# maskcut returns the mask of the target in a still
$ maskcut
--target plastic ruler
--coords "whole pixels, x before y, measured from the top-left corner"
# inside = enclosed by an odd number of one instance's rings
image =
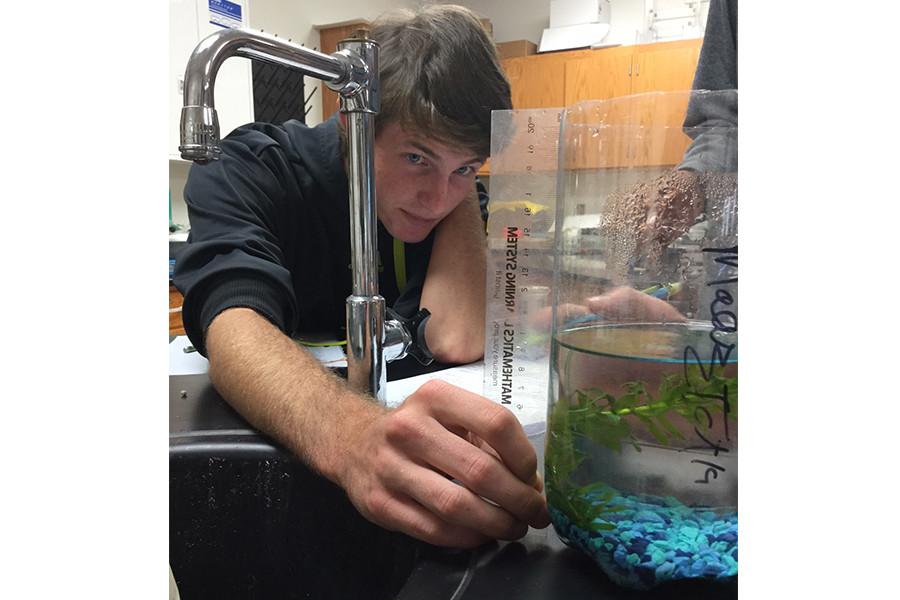
[[[484,395],[512,410],[523,425],[546,422],[549,377],[550,289],[553,279],[554,222],[557,198],[558,144],[562,109],[531,109],[492,112],[492,123],[486,288],[486,328],[484,362]]]

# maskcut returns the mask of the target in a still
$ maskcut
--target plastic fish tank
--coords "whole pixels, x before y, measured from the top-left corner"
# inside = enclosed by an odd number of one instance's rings
[[[702,579],[733,583],[738,571],[738,310],[737,91],[729,90],[645,94],[578,104],[561,111],[550,349],[550,373],[545,456],[546,493],[554,528],[563,541],[589,555],[610,579],[628,588],[647,589],[675,580]]]

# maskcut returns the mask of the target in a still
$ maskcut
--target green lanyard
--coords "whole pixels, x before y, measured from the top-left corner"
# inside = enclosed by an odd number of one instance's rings
[[[393,240],[393,253],[395,276],[398,289],[398,292],[402,294],[406,286],[407,280],[406,275],[405,252],[405,247],[404,242],[395,238]]]

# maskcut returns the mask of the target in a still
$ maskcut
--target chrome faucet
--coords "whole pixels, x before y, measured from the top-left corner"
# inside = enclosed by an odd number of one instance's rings
[[[411,320],[397,318],[385,320],[385,300],[378,293],[376,201],[374,179],[374,118],[380,107],[378,64],[379,45],[362,32],[339,43],[337,52],[327,55],[255,30],[239,28],[219,31],[200,41],[188,61],[184,81],[184,104],[181,117],[181,143],[179,147],[182,158],[201,164],[220,158],[219,128],[213,93],[217,71],[226,58],[237,56],[287,67],[319,79],[340,95],[340,111],[347,115],[348,151],[348,171],[351,226],[352,291],[346,306],[348,381],[354,389],[372,394],[380,404],[385,404],[386,373],[385,362],[413,354],[425,365],[432,361],[424,342],[424,325],[429,315],[424,309]]]

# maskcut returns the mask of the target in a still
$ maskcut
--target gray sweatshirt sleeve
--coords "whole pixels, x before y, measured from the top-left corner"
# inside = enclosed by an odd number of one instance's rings
[[[737,63],[737,0],[711,0],[705,34],[693,83],[694,93],[688,107],[684,125],[685,133],[694,140],[686,152],[679,169],[699,171],[734,171],[737,167],[737,92],[738,86]],[[709,90],[708,94],[697,90]]]

